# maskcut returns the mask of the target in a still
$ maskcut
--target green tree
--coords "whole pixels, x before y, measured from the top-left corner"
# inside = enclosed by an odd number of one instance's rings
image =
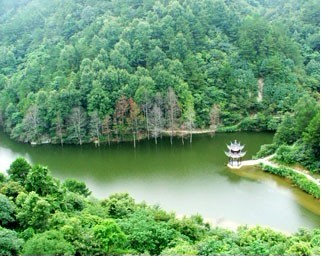
[[[311,248],[310,244],[306,242],[295,242],[285,253],[286,255],[293,256],[307,256],[312,255]]]
[[[320,158],[320,113],[319,110],[306,128],[304,133],[303,134],[303,143],[309,146],[312,150],[315,158],[318,159]]]
[[[25,187],[27,191],[31,192],[33,191],[40,195],[41,196],[47,196],[45,195],[56,193],[58,190],[58,183],[50,174],[50,172],[47,167],[46,167],[39,165],[35,165],[28,174]]]
[[[35,256],[49,255],[53,256],[58,255],[62,255],[67,256],[74,255],[75,251],[73,246],[64,239],[62,233],[56,230],[49,230],[42,233],[37,234],[27,241],[24,246],[22,252],[23,255],[31,256]]]
[[[74,179],[67,179],[63,182],[62,187],[64,187],[71,192],[76,193],[82,195],[86,197],[90,195],[91,193],[89,189],[87,187],[85,183]]]
[[[3,256],[16,256],[19,254],[24,242],[23,241],[20,237],[19,239],[18,233],[15,231],[7,229],[0,227],[0,255]]]
[[[108,199],[104,200],[102,204],[107,208],[107,212],[110,217],[115,218],[122,218],[127,217],[127,216],[135,211],[135,200],[127,193],[115,193],[117,194],[112,194]]]
[[[307,126],[307,121],[311,121],[315,116],[319,109],[317,101],[312,97],[308,95],[305,95],[298,101],[294,108],[295,122],[295,132],[297,135],[301,137]]]
[[[15,216],[15,206],[5,195],[1,194],[0,195],[0,226],[6,226],[11,223],[15,221],[14,214]]]
[[[99,115],[99,117],[103,117],[107,114],[111,107],[110,104],[110,100],[107,94],[103,89],[101,85],[99,85],[97,81],[94,81],[94,86],[93,88],[88,96],[88,111],[91,112],[97,111]]]
[[[31,166],[24,158],[20,157],[13,162],[12,162],[8,171],[9,178],[20,183],[22,185],[24,185],[26,180],[27,176],[31,169]]]
[[[52,206],[48,202],[48,201],[41,197],[35,192],[31,192],[27,195],[21,192],[17,198],[17,204],[18,208],[17,213],[17,219],[19,223],[22,228],[26,228],[30,226],[37,231],[45,231],[48,227],[48,220],[51,215]]]
[[[295,130],[295,120],[293,116],[289,114],[285,114],[281,123],[278,127],[274,138],[273,140],[277,145],[286,144],[293,144],[298,138],[298,137]]]
[[[75,213],[69,218],[70,214],[65,216],[61,217],[63,215],[56,215],[53,219],[57,224],[58,222],[57,228],[62,232],[65,239],[74,246],[75,250],[75,255],[85,256],[92,255],[101,255],[103,251],[102,246],[98,244],[97,240],[95,240],[94,232],[93,227],[100,223],[103,220],[99,217],[82,212],[80,213]]]
[[[25,188],[19,183],[18,182],[9,180],[9,181],[5,182],[7,183],[0,184],[0,193],[7,196],[10,200],[15,201],[17,196],[20,194],[18,193],[26,192]]]
[[[98,244],[102,246],[102,250],[101,254],[108,255],[113,254],[117,254],[120,248],[124,246],[126,242],[126,237],[125,235],[115,221],[111,219],[107,219],[105,220],[93,227],[95,238],[95,239],[98,243]]]
[[[253,228],[239,227],[238,232],[239,240],[238,244],[240,247],[242,254],[247,255],[270,255],[271,247],[281,243],[286,243],[288,239],[283,233],[276,232],[269,228],[265,228],[257,226]]]
[[[143,254],[158,255],[169,245],[171,241],[175,238],[176,234],[175,230],[169,227],[169,224],[163,221],[157,221],[153,218],[152,214],[145,210],[141,210],[134,213],[126,220],[122,220],[120,225],[122,229],[127,236],[131,248],[135,249],[138,253]]]

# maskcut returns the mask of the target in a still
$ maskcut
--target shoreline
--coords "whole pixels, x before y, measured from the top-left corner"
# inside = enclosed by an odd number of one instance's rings
[[[230,164],[226,165],[231,169],[240,169],[246,166],[251,166],[262,165],[267,165],[276,168],[281,168],[282,166],[282,165],[269,161],[276,155],[274,154],[269,156],[255,160],[248,160],[242,161],[241,165],[237,166],[231,166]],[[320,180],[318,179],[316,179],[310,175],[300,170],[294,169],[295,168],[285,167],[298,174],[305,176],[305,177],[319,186],[320,186]]]
[[[204,129],[195,129],[191,130],[177,129],[174,130],[164,129],[159,132],[158,140],[163,136],[170,136],[173,131],[173,137],[187,137],[184,139],[188,140],[187,136],[193,135],[197,135],[206,134],[213,135],[217,133],[225,133],[248,132],[269,132],[265,130],[254,131],[248,130],[225,130],[226,127],[218,127],[220,128],[212,129],[208,128]],[[131,132],[123,135],[125,137],[120,140],[116,138],[111,138],[108,142],[107,138],[103,138],[99,143],[92,139],[88,140],[84,139],[81,145],[92,144],[97,146],[106,144],[117,143],[130,142],[134,142]],[[14,139],[10,137],[10,133],[6,132],[1,128],[1,132],[8,136],[13,141],[25,144],[29,144],[34,147],[41,145],[61,145],[60,139],[51,138],[47,138],[37,141],[22,141]],[[142,134],[136,133],[136,142],[143,140],[148,139],[147,133]],[[63,142],[62,146],[63,145],[80,145],[79,143]],[[154,140],[154,137],[151,136],[152,131],[150,131],[150,135],[149,140]]]
[[[309,171],[303,171],[288,167],[271,161],[275,155],[275,154],[263,158],[255,160],[250,160],[244,161],[238,166],[233,166],[229,164],[227,166],[232,170],[239,170],[244,167],[251,166],[259,166],[263,171],[277,176],[284,179],[289,179],[290,183],[295,186],[299,189],[320,201],[320,179],[316,179],[307,172]]]
[[[167,129],[165,130],[161,130],[159,135],[158,138],[159,139],[163,136],[170,136],[173,131],[173,137],[178,137],[191,135],[208,134],[222,133],[226,133],[224,132],[218,131],[214,129],[196,129],[189,131],[191,130],[174,130],[172,131]],[[35,141],[21,141],[13,139],[12,139],[8,133],[1,130],[5,134],[12,140],[20,143],[29,144],[32,146],[46,145],[50,144],[51,145],[60,145],[61,143],[59,140],[55,141],[57,140],[46,138],[45,140]],[[134,142],[134,141],[131,136],[128,137],[121,140],[120,140],[116,138],[111,138],[108,143],[108,139],[101,140],[99,144],[121,143],[126,142]],[[148,137],[147,133],[141,135],[137,134],[136,137],[136,142],[147,139]],[[92,140],[88,141],[84,140],[82,144],[81,145],[90,144],[98,145],[98,143],[97,142]],[[63,142],[63,145],[80,145],[79,143],[72,143],[68,142],[68,143]],[[155,139],[151,136],[150,135],[149,140],[153,140]],[[124,134],[125,136],[132,135],[132,134],[128,133],[130,134]],[[152,132],[151,130],[150,133]]]

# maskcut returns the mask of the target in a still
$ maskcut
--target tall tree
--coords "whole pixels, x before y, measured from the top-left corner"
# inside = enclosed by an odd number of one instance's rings
[[[145,121],[145,126],[147,134],[147,138],[149,139],[150,135],[150,130],[149,111],[151,106],[151,102],[152,92],[155,86],[155,83],[152,78],[147,75],[148,73],[149,72],[144,69],[139,69],[136,73],[139,78],[139,86],[135,93],[135,98],[136,102],[140,105],[143,110]]]
[[[210,112],[210,129],[214,132],[215,132],[219,123],[220,113],[220,109],[218,105],[217,104],[213,104],[211,109]]]
[[[70,134],[69,137],[72,140],[76,139],[78,143],[78,144],[82,145],[84,136],[86,135],[86,129],[85,131],[87,120],[87,119],[85,111],[80,107],[74,107],[69,117],[68,121],[69,125],[68,129]]]
[[[99,116],[97,111],[95,111],[90,114],[90,135],[92,138],[92,139],[96,145],[100,146],[100,140],[102,128],[102,122]]]
[[[107,136],[107,140],[109,145],[110,145],[110,136],[111,130],[110,128],[111,124],[111,120],[109,115],[106,115],[103,120],[102,123],[102,134],[103,136]]]
[[[32,105],[28,110],[23,120],[23,125],[25,136],[25,140],[27,140],[29,142],[36,141],[36,143],[39,139],[42,125],[42,122],[39,113],[39,109],[36,105]]]
[[[8,170],[8,174],[12,180],[16,181],[23,185],[25,184],[25,179],[26,181],[27,176],[31,169],[31,165],[24,159],[25,158],[19,157],[11,164],[9,169]]]
[[[114,118],[114,126],[118,142],[123,135],[125,131],[126,127],[125,120],[126,122],[126,117],[129,107],[128,100],[125,96],[121,96],[119,100],[117,102],[115,107]]]
[[[152,136],[153,138],[154,136],[155,144],[157,144],[157,139],[163,127],[163,116],[161,108],[155,103],[153,106],[153,107],[150,114],[151,118]]]
[[[186,110],[184,116],[185,116],[185,120],[184,124],[186,128],[189,132],[190,136],[190,143],[192,143],[192,134],[193,136],[192,130],[194,129],[195,125],[195,111],[193,105],[189,105]]]
[[[164,125],[164,121],[163,112],[162,107],[163,109],[163,102],[162,95],[158,92],[157,92],[154,98],[154,104],[150,112],[150,118],[152,137],[154,137],[155,143],[156,145],[157,143],[157,139],[161,133],[163,129]]]
[[[64,141],[65,131],[64,121],[62,117],[61,116],[60,112],[58,112],[54,121],[55,131],[56,136],[59,138],[61,146],[63,146]]]
[[[176,95],[174,91],[171,87],[168,88],[167,97],[167,112],[168,126],[171,132],[170,135],[170,141],[172,145],[172,140],[174,133],[174,131],[177,127],[178,120],[178,116],[180,112],[179,106],[178,105],[178,101]]]
[[[129,117],[127,118],[128,124],[132,132],[133,136],[134,148],[136,148],[136,141],[140,116],[139,118],[140,113],[140,109],[136,102],[131,98],[130,98],[128,102],[129,102],[129,109],[130,107],[129,113]]]

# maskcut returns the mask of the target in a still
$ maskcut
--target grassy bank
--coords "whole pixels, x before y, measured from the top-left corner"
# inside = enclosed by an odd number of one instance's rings
[[[262,169],[267,172],[269,172],[276,175],[284,177],[290,180],[295,185],[301,189],[314,197],[318,199],[320,199],[320,187],[314,182],[310,180],[303,175],[297,173],[292,170],[292,169],[284,167],[273,167],[269,165],[263,164],[261,164]]]

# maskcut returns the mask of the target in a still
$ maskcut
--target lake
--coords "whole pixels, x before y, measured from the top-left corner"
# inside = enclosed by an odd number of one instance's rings
[[[294,187],[282,178],[266,173],[257,167],[247,167],[240,170],[231,170],[226,166],[227,158],[223,152],[227,149],[226,144],[235,139],[239,140],[245,147],[246,155],[244,159],[250,159],[259,149],[260,145],[272,142],[273,134],[269,133],[217,133],[212,137],[208,135],[194,135],[192,145],[186,140],[183,146],[180,138],[176,138],[171,146],[168,138],[164,138],[155,145],[153,140],[145,140],[138,142],[136,150],[130,142],[102,146],[98,149],[94,145],[72,146],[48,145],[32,146],[12,141],[7,135],[0,133],[0,171],[5,171],[16,157],[23,156],[33,164],[37,163],[48,166],[53,176],[63,180],[67,178],[74,178],[85,182],[96,198],[107,198],[110,194],[118,192],[128,192],[138,202],[145,201],[149,204],[156,204],[168,211],[174,211],[180,216],[185,215],[200,214],[214,225],[218,225],[233,228],[241,224],[269,226],[273,228],[287,232],[295,232],[299,227],[314,228],[320,228],[320,202],[309,195]]]

